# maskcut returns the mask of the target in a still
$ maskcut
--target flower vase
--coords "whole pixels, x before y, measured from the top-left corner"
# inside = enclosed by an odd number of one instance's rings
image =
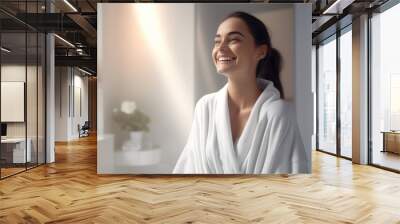
[[[135,150],[135,151],[139,150],[143,148],[144,136],[144,132],[142,131],[133,131],[129,133],[129,140],[124,143],[123,148],[124,151],[131,150]]]

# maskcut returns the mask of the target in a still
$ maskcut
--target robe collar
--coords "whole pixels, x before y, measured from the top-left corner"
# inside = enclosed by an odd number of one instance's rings
[[[217,98],[216,116],[215,120],[219,154],[224,174],[225,173],[243,173],[244,171],[242,168],[248,154],[252,143],[252,138],[256,129],[257,124],[260,118],[260,111],[263,104],[280,99],[279,91],[274,87],[272,82],[264,79],[257,79],[257,83],[263,90],[259,97],[257,99],[250,113],[249,117],[241,134],[237,141],[235,148],[232,137],[230,118],[228,103],[228,91],[227,84],[220,90],[218,91]]]

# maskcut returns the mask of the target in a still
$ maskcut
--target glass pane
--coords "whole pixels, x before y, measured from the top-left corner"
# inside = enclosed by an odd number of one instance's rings
[[[336,153],[336,41],[334,37],[333,40],[320,46],[318,49],[318,119],[318,148],[327,152]]]
[[[340,110],[341,132],[341,155],[351,158],[352,156],[352,34],[351,30],[341,35],[340,40],[340,66],[341,70],[340,75]]]
[[[44,69],[45,61],[45,38],[44,34],[39,34],[32,28],[27,27],[22,23],[5,15],[0,12],[0,19],[6,20],[0,23],[1,39],[1,58],[0,62],[1,66],[1,103],[2,141],[0,147],[0,175],[2,178],[34,166],[45,161],[44,141],[45,111],[45,83]],[[45,0],[40,1],[9,1],[5,2],[1,1],[0,6],[5,9],[16,14],[17,17],[22,16],[25,12],[32,13],[43,13],[45,9]],[[35,23],[34,17],[30,18],[28,13],[28,20]]]
[[[395,29],[398,25],[398,21],[400,21],[400,4],[399,4],[380,14],[375,15],[372,19],[372,78],[371,82],[372,94],[371,104],[372,136],[372,163],[398,170],[400,170],[400,105],[399,101],[400,89],[400,64],[398,61],[398,52],[400,52],[400,33],[399,29]]]
[[[45,34],[39,34],[38,57],[38,163],[41,164],[45,163],[45,61],[46,57],[45,50]]]
[[[2,177],[8,176],[25,170],[26,161],[29,161],[31,152],[26,150],[26,134],[25,111],[26,72],[26,34],[22,32],[18,33],[1,33],[1,46],[3,50],[1,50],[1,118],[2,128],[1,151],[1,155]]]
[[[27,78],[27,114],[27,136],[28,150],[30,147],[30,159],[27,164],[28,168],[33,167],[37,165],[37,156],[38,158],[37,149],[37,134],[38,130],[37,121],[37,102],[37,95],[38,91],[37,86],[37,82],[38,66],[37,68],[38,60],[38,48],[37,50],[38,42],[38,37],[36,31],[31,33],[27,33],[28,42],[28,46]]]

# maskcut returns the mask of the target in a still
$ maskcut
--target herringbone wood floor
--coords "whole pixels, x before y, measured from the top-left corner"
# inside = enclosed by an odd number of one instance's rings
[[[57,163],[40,167],[4,180],[0,181],[0,223],[172,223],[374,223],[400,223],[400,175],[368,166],[352,165],[351,162],[318,152],[313,153],[313,175],[277,176],[188,176],[184,177],[168,176],[131,176],[127,175],[109,176],[100,176],[96,174],[96,139],[92,137],[67,144],[57,144],[56,151]]]

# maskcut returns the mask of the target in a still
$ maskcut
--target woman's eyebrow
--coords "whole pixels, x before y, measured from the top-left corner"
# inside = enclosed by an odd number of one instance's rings
[[[228,35],[228,36],[235,35],[239,35],[243,37],[245,36],[240,32],[238,31],[231,31],[233,32],[229,32]]]
[[[243,37],[245,36],[240,32],[238,31],[233,31],[231,32],[230,32],[226,35],[229,36],[235,35],[239,35]],[[219,38],[222,36],[220,34],[216,34],[215,37],[215,38]]]

